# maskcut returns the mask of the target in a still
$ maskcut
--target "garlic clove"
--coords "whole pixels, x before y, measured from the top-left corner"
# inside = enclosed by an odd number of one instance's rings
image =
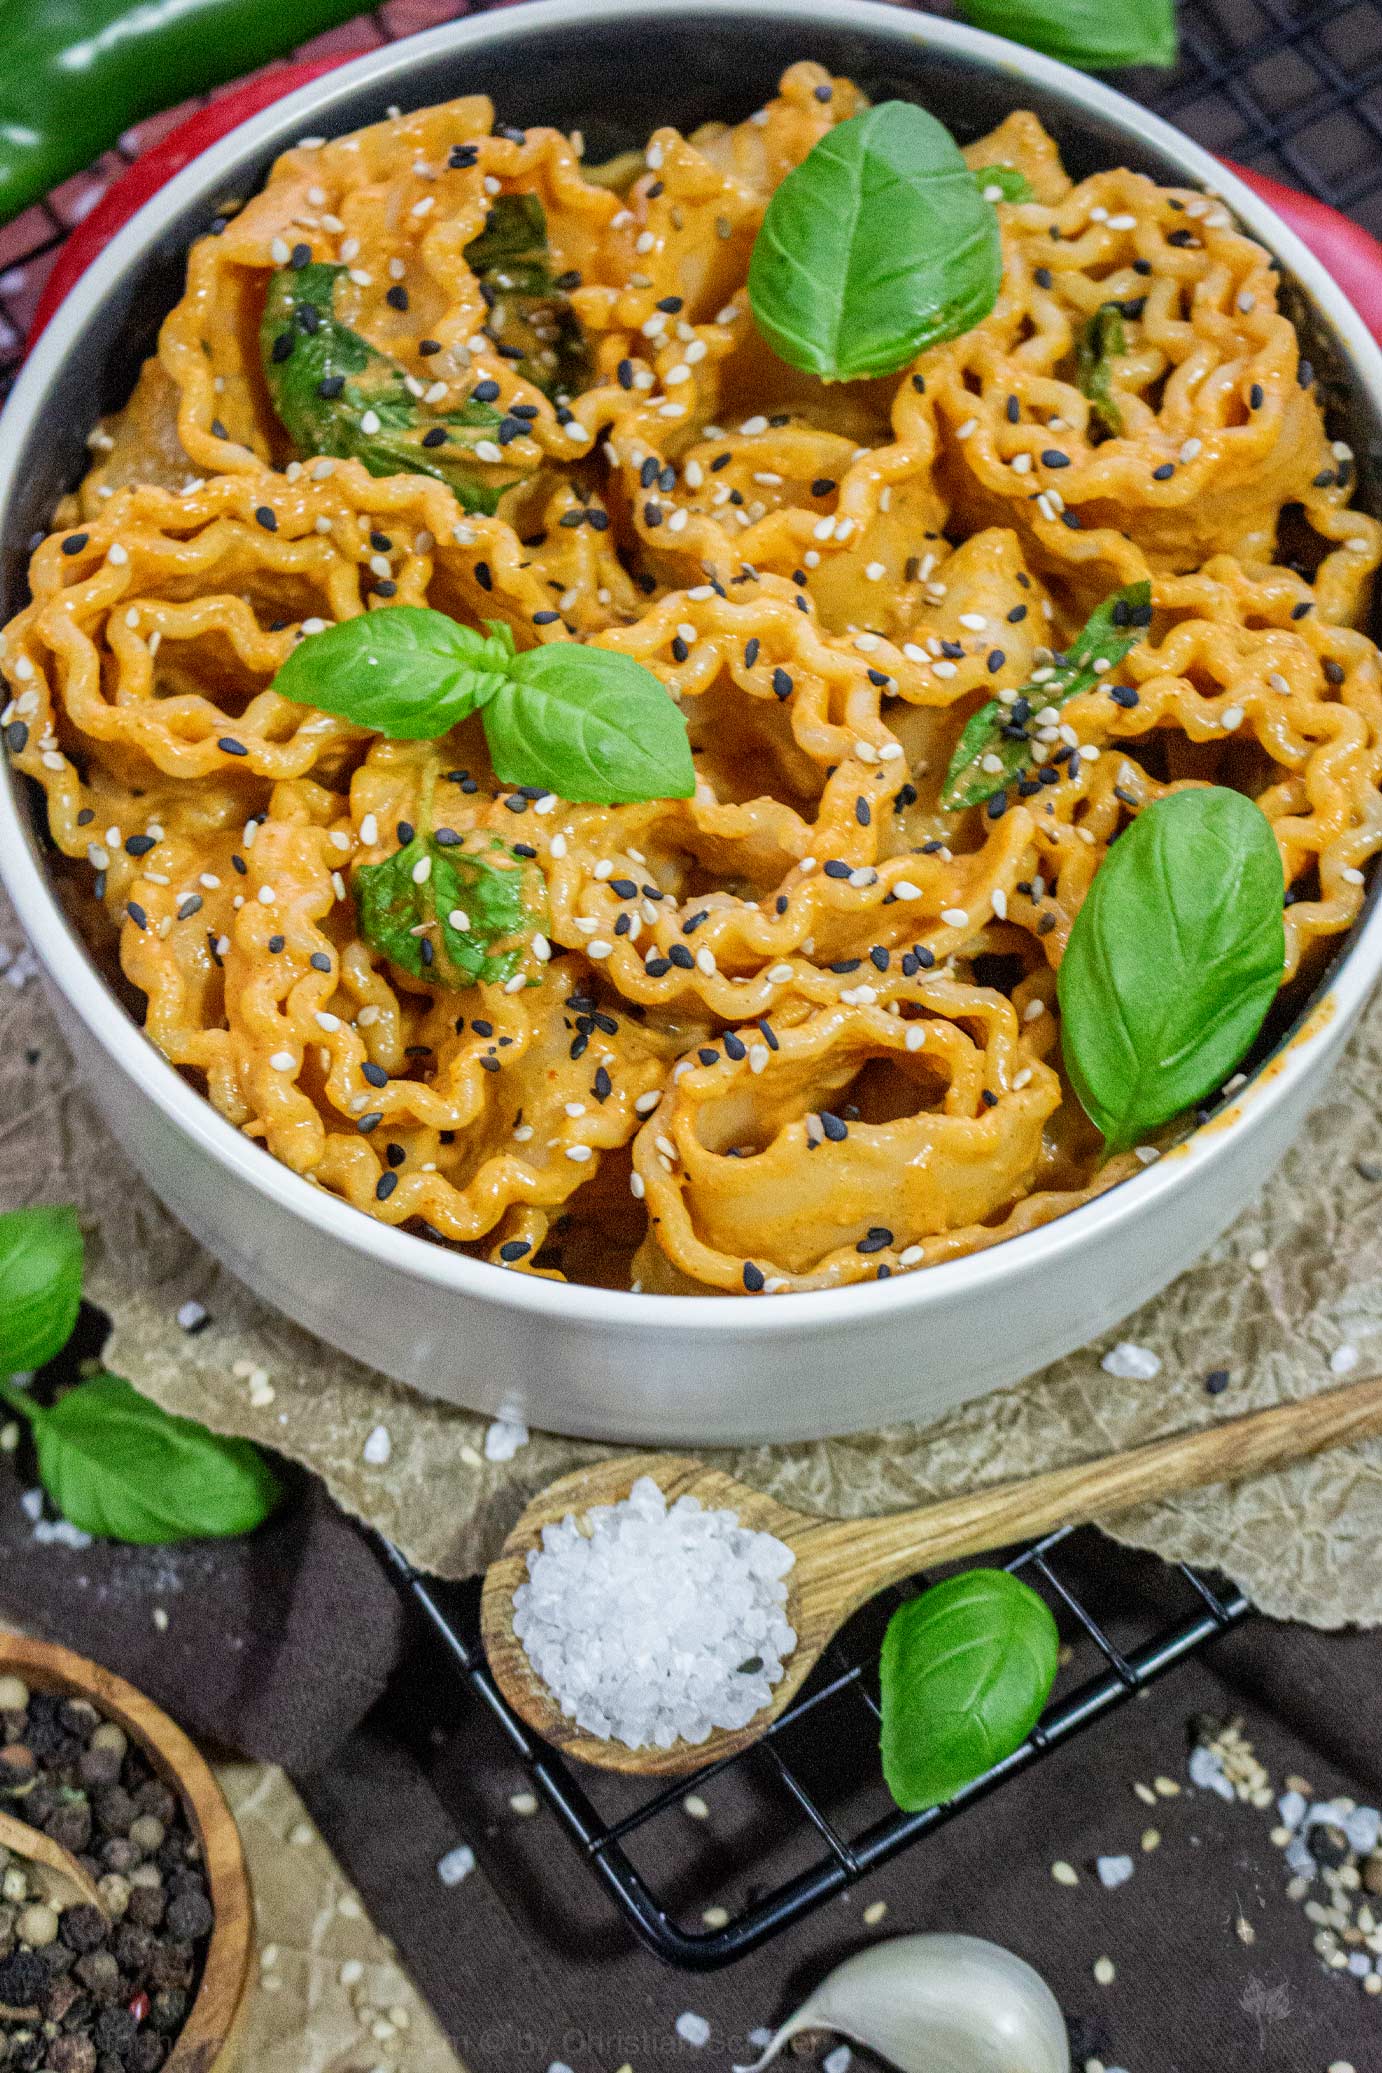
[[[733,2073],[762,2073],[792,2037],[805,2030],[831,2030],[883,2056],[902,2073],[1070,2073],[1069,2041],[1060,2008],[1042,1977],[1018,1956],[988,1941],[958,1934],[919,1934],[874,1943],[836,1967],[779,2030],[753,2067],[735,2068]]]

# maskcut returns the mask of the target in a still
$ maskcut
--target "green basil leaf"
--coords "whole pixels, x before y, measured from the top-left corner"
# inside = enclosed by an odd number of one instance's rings
[[[63,1349],[75,1326],[80,1302],[83,1264],[83,1242],[74,1209],[63,1206],[43,1206],[0,1213],[0,1375],[40,1368]]]
[[[954,750],[941,793],[942,808],[958,812],[991,798],[1030,766],[1038,748],[1028,732],[1037,711],[1060,707],[1076,695],[1093,689],[1123,660],[1142,637],[1152,617],[1151,584],[1145,580],[1116,591],[1095,610],[1068,649],[1039,681],[1023,686],[1012,706],[991,699],[970,717]]]
[[[655,674],[627,655],[570,641],[553,642],[518,655],[508,626],[490,620],[488,638],[427,607],[393,606],[372,611],[303,639],[279,671],[273,685],[284,696],[400,739],[434,739],[480,709],[495,771],[506,785],[540,785],[573,802],[617,803],[692,796],[695,780],[684,717]]]
[[[589,384],[593,369],[586,338],[568,299],[553,279],[544,207],[536,194],[500,194],[491,208],[484,230],[464,248],[464,257],[480,283],[488,305],[486,328],[500,347],[515,349],[521,356],[516,363],[519,374],[552,397],[574,394]]]
[[[318,262],[300,269],[282,268],[270,279],[260,331],[261,365],[275,411],[300,454],[358,459],[373,476],[422,473],[447,483],[465,510],[492,515],[504,490],[523,478],[520,469],[496,477],[494,459],[481,460],[476,449],[493,438],[504,414],[492,405],[469,399],[458,410],[441,414],[425,409],[408,388],[403,368],[335,316],[335,289],[346,267]]]
[[[486,707],[483,716],[494,770],[504,783],[543,785],[567,800],[610,804],[692,796],[696,781],[684,716],[658,678],[637,661],[621,653],[572,642],[556,642],[524,652],[512,664],[509,680]]]
[[[889,100],[848,119],[823,136],[773,193],[749,263],[749,297],[758,328],[781,359],[830,381],[898,372],[925,348],[974,328],[994,307],[1002,275],[997,213],[984,199],[950,132],[924,109]]]
[[[1121,434],[1123,427],[1122,412],[1110,393],[1111,361],[1127,352],[1126,332],[1121,305],[1114,300],[1102,304],[1081,330],[1076,349],[1076,381],[1081,391],[1094,405],[1094,414],[1111,434]]]
[[[992,200],[986,191],[995,188],[999,190],[1001,199],[1010,204],[1020,204],[1034,199],[1033,189],[1027,177],[1017,168],[1000,164],[993,164],[976,169],[972,175],[981,194]]]
[[[898,1806],[912,1813],[941,1803],[1021,1746],[1038,1720],[1056,1676],[1059,1641],[1055,1620],[1042,1597],[1006,1571],[981,1568],[947,1579],[900,1606],[886,1629],[880,1663],[882,1763],[886,1782]]]
[[[30,1403],[24,1407],[32,1425],[40,1478],[48,1495],[67,1520],[90,1534],[133,1544],[156,1545],[201,1538],[223,1538],[247,1533],[266,1519],[281,1498],[280,1484],[264,1457],[246,1440],[217,1436],[193,1421],[166,1413],[120,1378],[104,1372],[77,1385],[48,1409]]]
[[[489,622],[489,638],[430,608],[401,605],[375,609],[304,638],[279,670],[272,687],[283,696],[397,739],[424,740],[438,738],[492,697],[506,683],[515,658],[512,634],[503,622]]]
[[[397,965],[419,979],[429,978],[450,986],[504,982],[518,972],[538,919],[527,874],[511,851],[495,839],[491,854],[467,852],[438,842],[435,836],[419,837],[377,865],[361,865],[355,873],[353,886],[363,938]],[[414,874],[425,859],[429,869],[421,881]]]
[[[1007,37],[1079,68],[1097,71],[1144,65],[1168,68],[1176,63],[1177,41],[1174,0],[959,0],[959,13],[973,26]]]
[[[1250,1047],[1281,985],[1285,955],[1283,867],[1273,829],[1255,802],[1225,787],[1202,787],[1171,793],[1144,809],[1109,849],[1073,925],[1057,978],[1064,1059],[1078,1098],[1113,1150],[1125,1149],[1223,1083]]]

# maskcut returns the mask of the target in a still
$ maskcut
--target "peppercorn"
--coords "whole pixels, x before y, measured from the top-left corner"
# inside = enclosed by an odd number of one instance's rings
[[[121,1785],[112,1785],[99,1790],[95,1795],[93,1805],[98,1828],[106,1835],[127,1835],[133,1822],[137,1817],[137,1807],[131,1794]]]
[[[15,1932],[16,1910],[8,1905],[0,1905],[0,1959],[7,1957],[13,1948],[15,1941]]]
[[[176,1894],[167,1909],[166,1921],[169,1931],[181,1941],[192,1942],[208,1934],[213,1924],[213,1913],[209,1903],[203,1894],[189,1890]]]
[[[159,1888],[143,1886],[131,1879],[127,1916],[129,1922],[143,1930],[152,1931],[160,1927],[164,1918],[166,1903],[164,1894]]]
[[[165,1839],[167,1831],[164,1823],[157,1816],[139,1813],[129,1827],[129,1839],[144,1856],[152,1856],[158,1851]]]
[[[27,1710],[0,1709],[0,1743],[23,1743],[26,1737],[28,1722]]]
[[[138,2031],[134,2018],[124,2006],[108,2006],[101,2009],[94,2026],[94,2037],[98,2051],[111,2053],[122,2059],[135,2040]]]
[[[19,1949],[0,1962],[0,2001],[13,2008],[27,2008],[37,2005],[48,1983],[48,1972],[41,1957],[36,1952]]]
[[[141,1853],[137,1845],[127,1836],[111,1836],[102,1846],[100,1854],[102,1866],[107,1870],[125,1876],[141,1862]]]
[[[69,1697],[60,1704],[58,1716],[60,1723],[67,1732],[87,1743],[101,1722],[101,1715],[90,1701],[79,1697]]]
[[[59,1805],[44,1823],[45,1832],[64,1848],[75,1854],[85,1851],[91,1839],[92,1819],[90,1806],[85,1799],[74,1799]]]
[[[104,1875],[98,1880],[98,1889],[103,1907],[113,1923],[121,1921],[127,1912],[131,1889],[125,1876],[111,1872]]]
[[[108,1950],[94,1950],[79,1958],[74,1968],[75,1975],[92,1993],[104,1999],[113,1997],[120,1989],[120,1969],[114,1956]]]
[[[156,1944],[148,1963],[148,1977],[151,1984],[160,1989],[177,1990],[190,1985],[194,1967],[194,1955],[190,1945],[170,1941]]]
[[[46,2040],[36,2032],[24,2031],[12,2036],[9,2057],[6,2063],[6,2073],[35,2073],[43,2064],[46,2054]]]
[[[67,1738],[59,1718],[60,1701],[51,1694],[32,1694],[28,1710],[28,1729],[25,1739],[35,1756],[43,1761],[50,1761],[57,1756]]]
[[[80,1954],[99,1948],[106,1940],[107,1926],[100,1907],[90,1904],[81,1904],[64,1910],[61,1918],[60,1931],[61,1939],[71,1950]]]
[[[72,1968],[76,1954],[59,1940],[55,1940],[41,1952],[50,1980],[54,1980],[65,1976]]]
[[[152,2031],[142,2031],[126,2058],[127,2073],[158,2073],[166,2060],[168,2048],[160,2037]]]
[[[32,1826],[41,1827],[61,1803],[61,1796],[57,1787],[47,1778],[40,1775],[22,1796],[22,1818]]]
[[[41,1949],[53,1943],[57,1938],[59,1923],[58,1911],[46,1902],[30,1902],[21,1911],[15,1924],[19,1942],[35,1949]]]
[[[90,1789],[114,1786],[120,1777],[122,1759],[119,1751],[94,1742],[82,1752],[77,1764],[77,1774],[81,1784]]]
[[[175,2034],[182,2026],[186,2018],[188,1999],[186,1992],[176,1986],[161,1989],[153,1996],[150,2014],[150,2021],[155,2029],[165,2035]]]
[[[63,1977],[51,1981],[46,1991],[42,2004],[43,2014],[48,2021],[62,2024],[74,2007],[83,1999],[80,1989],[70,1978]]]
[[[97,2049],[91,2038],[70,2034],[54,2039],[48,2046],[48,2065],[54,2073],[94,2073],[97,2066]]]
[[[37,1761],[32,1748],[24,1743],[6,1743],[0,1750],[0,1790],[13,1791],[31,1783],[37,1774]]]
[[[121,1922],[115,1932],[112,1946],[114,1954],[122,1970],[132,1975],[141,1973],[147,1965],[154,1946],[154,1939],[149,1929],[127,1920]]]
[[[175,1821],[179,1803],[170,1788],[159,1779],[153,1778],[141,1784],[134,1796],[140,1813],[155,1816],[168,1827]]]

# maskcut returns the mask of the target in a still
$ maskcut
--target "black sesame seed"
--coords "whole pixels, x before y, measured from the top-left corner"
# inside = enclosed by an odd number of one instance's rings
[[[156,838],[147,834],[129,837],[124,844],[127,854],[133,857],[142,857],[156,846]]]
[[[395,1190],[398,1178],[396,1173],[389,1171],[381,1175],[375,1187],[376,1198],[382,1202],[387,1200]]]
[[[767,1019],[760,1018],[757,1025],[769,1049],[775,1052],[779,1049],[778,1040]]]
[[[441,342],[433,339],[421,339],[418,345],[418,352],[421,357],[431,357],[440,353],[443,349]]]
[[[911,383],[914,390],[920,394],[925,394],[926,388],[925,377],[919,374],[914,374],[911,378]]]
[[[725,1031],[722,1040],[725,1053],[732,1061],[739,1062],[743,1060],[746,1055],[747,1048],[741,1039],[734,1033],[730,1031]]]
[[[130,919],[142,930],[147,928],[147,916],[145,910],[137,903],[131,901],[127,905],[127,913]]]
[[[282,364],[293,353],[295,342],[293,333],[288,329],[276,335],[272,343],[270,353],[271,363]]]
[[[694,968],[694,959],[689,949],[683,943],[676,943],[669,947],[668,955],[672,963],[684,970],[690,970]]]
[[[481,1057],[479,1062],[482,1068],[491,1073],[498,1073],[501,1069],[501,1062],[494,1056],[487,1054]],[[581,1039],[582,1050],[587,1040]],[[577,1055],[573,1047],[573,1056]]]
[[[858,1242],[855,1250],[861,1254],[868,1255],[887,1249],[894,1243],[892,1231],[886,1227],[872,1227],[864,1239]]]
[[[867,827],[871,824],[871,809],[867,800],[862,796],[857,796],[855,806],[855,818],[859,825]]]
[[[1004,667],[1006,660],[1005,651],[1000,648],[995,648],[989,652],[987,659],[987,668],[989,673],[996,673]]]
[[[616,372],[620,386],[627,391],[632,389],[633,385],[635,369],[631,359],[624,358],[618,364]]]
[[[1190,248],[1197,247],[1198,242],[1188,229],[1180,228],[1168,234],[1167,243],[1173,246],[1183,248]]]
[[[756,664],[760,650],[760,642],[758,637],[752,637],[745,646],[744,659],[746,667],[751,668]]]
[[[254,515],[257,523],[265,530],[269,532],[276,532],[278,523],[276,513],[269,506],[261,506],[256,508]]]
[[[555,610],[546,610],[533,614],[533,625],[547,625],[557,622],[560,616]]]
[[[679,635],[674,637],[671,645],[673,658],[678,663],[683,663],[688,659],[689,649],[686,642]]]
[[[1307,616],[1312,608],[1312,602],[1299,602],[1292,610],[1291,615],[1292,620],[1299,620]]]
[[[1139,694],[1133,687],[1122,685],[1107,686],[1109,696],[1121,707],[1130,710],[1139,704]]]
[[[421,444],[424,448],[433,449],[447,443],[448,433],[444,427],[437,426],[429,429],[422,437]]]
[[[409,308],[409,298],[406,288],[399,283],[387,289],[385,300],[394,310],[405,311]]]
[[[1079,514],[1072,510],[1065,510],[1060,514],[1062,523],[1070,530],[1080,530],[1082,526],[1082,520]]]
[[[342,394],[345,384],[345,376],[337,374],[323,377],[316,385],[316,392],[319,397],[329,400],[337,398]]]
[[[89,534],[82,532],[68,535],[62,543],[62,551],[64,555],[73,556],[79,553],[87,546],[89,539]]]
[[[836,880],[846,880],[851,876],[852,867],[841,859],[827,859],[823,866],[823,870],[826,876]]]
[[[177,918],[182,921],[192,918],[203,906],[203,899],[198,893],[189,896],[181,902],[177,910]]]
[[[13,754],[19,755],[27,745],[30,730],[24,721],[14,721],[7,726],[4,732],[7,746]]]
[[[247,756],[249,752],[245,745],[232,737],[220,737],[217,743],[218,748],[225,753],[233,756],[242,757]]]
[[[493,586],[492,574],[488,562],[479,559],[474,566],[475,577],[481,588],[487,592],[491,591]]]
[[[1208,1372],[1205,1379],[1205,1387],[1208,1394],[1219,1395],[1227,1389],[1230,1379],[1229,1370],[1224,1368],[1216,1368]]]
[[[697,1056],[701,1063],[706,1066],[710,1066],[720,1063],[719,1051],[713,1047],[706,1046],[698,1049]]]
[[[712,459],[709,465],[712,472],[718,472],[728,465],[733,455],[727,451]]]
[[[742,1277],[745,1288],[751,1292],[758,1292],[762,1290],[765,1284],[765,1277],[762,1271],[751,1261],[745,1261]]]
[[[831,962],[828,968],[833,974],[842,975],[848,975],[857,972],[861,967],[862,959],[856,957],[836,960]]]
[[[361,1071],[368,1084],[377,1087],[385,1087],[389,1082],[389,1076],[385,1069],[372,1061],[366,1061],[362,1064]]]
[[[1060,450],[1052,448],[1043,450],[1040,457],[1043,464],[1049,469],[1062,469],[1071,465],[1070,456]]]
[[[881,973],[885,973],[889,970],[890,954],[887,947],[876,945],[871,947],[869,954],[871,960],[877,970]]]
[[[818,1113],[825,1138],[833,1142],[843,1142],[848,1136],[848,1127],[843,1119],[833,1112],[823,1110]]]
[[[1020,623],[1026,618],[1028,611],[1027,605],[1019,603],[1006,614],[1007,623],[1014,624]]]
[[[984,1105],[991,1108],[997,1106],[999,1097],[996,1093],[986,1088],[981,1095],[981,1099]]]
[[[1254,411],[1260,408],[1264,399],[1264,392],[1261,384],[1255,383],[1251,386],[1249,393],[1249,406]]]
[[[661,956],[653,956],[646,959],[644,969],[648,975],[657,978],[665,975],[671,969],[671,962],[669,958]]]
[[[1053,284],[1053,277],[1049,268],[1039,267],[1034,271],[1034,279],[1037,286],[1044,290],[1050,290]]]
[[[791,696],[794,687],[792,677],[785,668],[777,667],[773,671],[772,686],[775,696],[780,700],[784,700]]]

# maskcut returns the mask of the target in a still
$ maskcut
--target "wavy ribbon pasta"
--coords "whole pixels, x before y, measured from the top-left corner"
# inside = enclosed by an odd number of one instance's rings
[[[1072,184],[1035,117],[1017,113],[965,156],[1023,172],[1033,198],[1000,205],[1004,282],[991,316],[892,379],[826,386],[776,360],[754,333],[743,282],[767,197],[823,133],[863,105],[855,87],[803,62],[747,123],[659,134],[631,166],[584,170],[577,142],[550,130],[495,131],[489,103],[465,99],[283,154],[262,193],[191,250],[186,287],[126,408],[92,434],[93,466],[31,559],[31,601],[3,634],[4,734],[15,764],[43,788],[63,891],[93,945],[141,1000],[146,1032],[232,1122],[301,1174],[370,1214],[520,1270],[669,1292],[775,1293],[872,1279],[973,1250],[1051,1218],[1136,1169],[1133,1156],[1106,1162],[1061,1072],[1054,978],[1072,922],[1110,841],[1144,805],[1185,784],[1230,784],[1256,799],[1278,836],[1288,889],[1286,981],[1311,972],[1360,910],[1364,866],[1382,845],[1382,667],[1359,622],[1382,549],[1382,527],[1350,506],[1353,457],[1331,440],[1271,263],[1215,199],[1113,169]],[[645,663],[685,712],[698,773],[694,797],[605,809],[500,786],[475,719],[435,743],[390,741],[277,695],[271,681],[304,633],[400,602],[510,625],[520,648],[573,636]],[[292,450],[273,409],[257,343],[268,283],[287,266],[339,266],[336,315],[397,367],[423,422],[491,397],[506,441],[471,443],[485,511],[464,510],[445,481]],[[351,881],[422,828],[474,849],[500,843],[537,875],[541,924],[516,978],[457,989],[393,965],[362,937]],[[945,812],[940,787],[966,718],[1032,683],[1110,590],[1149,577],[1154,624],[1110,679],[1038,720],[1043,766],[984,806]],[[589,347],[589,384],[571,397],[524,373],[486,327],[493,296],[465,259],[501,193],[539,196],[556,278]],[[1081,385],[1081,341],[1110,302],[1121,320],[1101,403]]]

